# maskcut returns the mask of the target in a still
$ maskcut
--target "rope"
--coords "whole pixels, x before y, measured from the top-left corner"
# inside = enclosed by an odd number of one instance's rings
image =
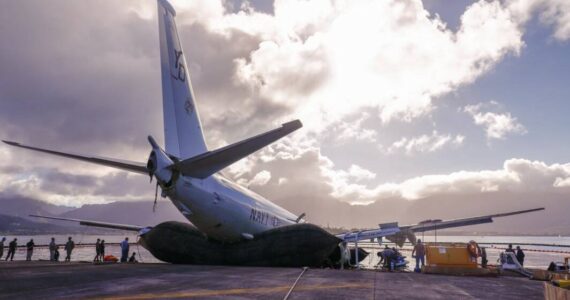
[[[379,270],[375,270],[374,273],[374,281],[373,296],[373,300],[375,300],[376,290],[376,281],[377,281],[376,279],[378,271]]]
[[[139,258],[140,262],[143,263],[143,261],[142,257],[140,253],[139,244],[140,236],[137,236],[136,244],[137,250],[137,251]]]
[[[283,299],[283,300],[287,300],[295,287],[300,279],[303,275],[309,268],[307,267],[303,267],[303,271],[301,273],[297,278],[291,287],[288,292]]]
[[[550,250],[532,249],[522,249],[525,251],[534,252],[551,253],[555,253],[570,254],[570,251],[554,250]],[[497,247],[493,245],[492,244],[490,248],[501,250],[505,250],[508,248],[501,247]]]

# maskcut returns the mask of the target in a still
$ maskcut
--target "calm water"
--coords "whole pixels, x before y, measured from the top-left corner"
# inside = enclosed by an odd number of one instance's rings
[[[437,237],[424,235],[422,239],[426,242],[466,242],[474,240],[480,243],[512,243],[515,248],[519,244],[532,243],[570,245],[570,237],[502,236],[439,236]],[[570,256],[570,248],[564,247],[522,246],[526,253],[525,266],[529,267],[546,268],[551,261],[563,261],[564,256]],[[73,251],[72,260],[77,261],[92,261],[95,254],[94,246],[81,247],[81,244],[90,243],[95,243],[97,238],[103,239],[108,243],[120,243],[126,236],[112,235],[71,235],[77,246]],[[137,235],[130,235],[131,246],[130,252],[137,252],[137,259],[141,262],[160,262],[141,246],[134,243],[137,239]],[[371,253],[362,263],[366,267],[372,267],[379,262],[376,253],[381,247],[375,243],[359,243],[359,246]],[[36,245],[47,245],[50,241],[51,235],[37,235],[35,236],[17,236],[19,245],[23,245],[33,238]],[[495,264],[501,251],[507,245],[481,245],[487,248],[488,259],[490,264]],[[49,259],[49,252],[47,248],[36,247],[32,260]],[[68,235],[53,235],[60,246],[61,260],[65,256],[63,246],[67,240]],[[106,249],[106,255],[110,254],[120,257],[120,246],[107,244]],[[25,260],[25,249],[19,248],[15,256],[15,260]],[[411,246],[404,246],[402,253],[408,257],[411,262]],[[12,240],[14,236],[6,236],[8,242]],[[556,253],[552,251],[559,251],[564,253]],[[417,238],[422,238],[421,234]],[[8,251],[5,249],[4,254]]]

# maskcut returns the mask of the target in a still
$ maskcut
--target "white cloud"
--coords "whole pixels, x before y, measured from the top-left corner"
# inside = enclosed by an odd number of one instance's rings
[[[248,181],[242,179],[237,182],[245,186],[262,186],[268,183],[271,178],[271,174],[268,170],[264,170],[262,171],[257,173],[252,179]]]
[[[570,2],[565,0],[510,0],[505,3],[513,13],[513,16],[522,24],[528,21],[535,13],[538,14],[540,22],[553,27],[554,31],[553,35],[557,40],[564,41],[570,39]]]
[[[466,106],[463,110],[468,113],[473,117],[475,124],[481,126],[485,129],[487,138],[492,139],[504,139],[507,134],[516,134],[523,135],[527,133],[526,128],[518,122],[517,118],[512,117],[510,113],[481,112],[481,110],[486,104],[480,103],[479,104]],[[490,103],[494,105],[498,105],[495,101]]]
[[[404,198],[413,200],[426,197],[437,194],[464,194],[494,191],[518,191],[551,190],[558,187],[554,184],[560,181],[560,177],[567,181],[570,177],[570,164],[556,164],[548,165],[543,162],[520,159],[512,159],[505,161],[503,169],[493,170],[471,171],[461,171],[443,175],[429,175],[412,178],[405,181],[399,184],[381,185],[375,189],[380,194],[388,192],[402,195]]]
[[[463,144],[465,137],[461,135],[457,135],[454,137],[448,134],[446,135],[438,134],[438,131],[433,131],[431,135],[424,134],[420,136],[407,138],[406,136],[395,142],[387,148],[387,153],[397,153],[403,150],[408,155],[412,155],[416,153],[434,152],[442,149],[447,146],[458,146]]]
[[[181,24],[202,23],[213,33],[231,36],[237,32],[254,36],[260,41],[249,55],[235,58],[235,83],[247,87],[264,100],[290,108],[293,114],[301,118],[309,130],[320,132],[365,108],[375,108],[383,122],[398,120],[410,121],[432,111],[434,98],[471,82],[486,72],[506,55],[519,53],[523,45],[521,25],[513,19],[510,10],[498,1],[480,1],[468,7],[461,18],[461,26],[457,32],[450,31],[437,16],[430,15],[420,0],[406,1],[278,1],[274,2],[274,15],[268,15],[249,9],[233,13],[225,12],[222,3],[215,1],[175,2]],[[350,138],[370,140],[374,139],[374,131],[368,130]]]
[[[470,171],[463,170],[445,174],[436,174],[413,177],[398,183],[388,182],[375,185],[370,182],[377,176],[373,172],[354,165],[347,170],[338,169],[329,159],[321,155],[317,148],[304,148],[295,159],[285,159],[279,158],[254,169],[248,174],[255,174],[259,168],[268,169],[275,177],[288,178],[277,184],[268,184],[263,191],[269,195],[280,195],[284,197],[294,197],[287,193],[296,193],[295,199],[299,198],[298,193],[304,194],[300,198],[308,198],[326,203],[333,199],[354,204],[363,204],[375,202],[384,199],[397,199],[414,200],[441,195],[465,195],[494,192],[555,192],[570,188],[570,164],[547,164],[543,162],[523,159],[512,159],[506,160],[501,169]],[[302,175],[298,171],[299,167],[303,169]]]
[[[327,131],[328,136],[332,136],[332,140],[337,143],[341,144],[353,141],[362,141],[370,143],[373,143],[377,141],[377,132],[371,129],[363,128],[363,123],[371,116],[367,113],[363,113],[355,120],[341,120],[337,122],[331,124],[329,129]]]
[[[504,8],[497,2],[481,2],[470,7],[463,16],[461,29],[456,33],[447,30],[441,21],[430,17],[419,1],[398,2],[368,1],[342,2],[319,2],[311,12],[312,17],[296,18],[297,10],[287,8],[296,5],[296,1],[276,1],[275,6],[275,26],[281,34],[263,43],[252,53],[250,61],[241,60],[238,66],[240,81],[257,89],[267,98],[291,104],[311,128],[318,130],[324,128],[333,120],[337,120],[366,107],[377,108],[384,123],[396,119],[408,121],[431,111],[433,97],[449,92],[458,86],[472,81],[485,72],[507,53],[517,54],[522,45],[522,33]]]

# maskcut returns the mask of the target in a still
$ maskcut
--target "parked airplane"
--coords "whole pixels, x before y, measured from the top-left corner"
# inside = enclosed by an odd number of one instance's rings
[[[158,8],[165,145],[163,150],[150,135],[148,140],[152,148],[147,163],[135,162],[76,154],[23,145],[13,141],[3,141],[10,145],[147,175],[155,179],[163,197],[168,197],[177,208],[191,223],[165,222],[153,227],[144,227],[121,224],[43,216],[38,217],[75,221],[85,225],[135,231],[139,233],[141,244],[160,260],[175,263],[248,265],[269,266],[319,266],[338,253],[341,240],[351,242],[381,238],[385,236],[390,239],[412,238],[413,232],[430,229],[430,225],[422,224],[400,227],[396,224],[382,225],[377,229],[333,235],[317,226],[303,222],[304,214],[298,216],[218,174],[220,170],[272,143],[302,127],[299,119],[281,125],[281,127],[215,150],[209,150],[205,141],[184,53],[178,35],[175,22],[175,9],[165,0],[158,0]],[[504,215],[487,216],[440,223],[453,227],[492,222],[492,218]],[[520,214],[538,209],[508,213],[503,215]]]

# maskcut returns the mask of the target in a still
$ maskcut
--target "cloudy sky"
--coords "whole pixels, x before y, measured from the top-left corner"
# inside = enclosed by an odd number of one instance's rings
[[[177,21],[209,147],[215,148],[273,128],[286,121],[298,118],[306,125],[295,134],[230,167],[225,174],[298,214],[308,205],[314,212],[341,203],[364,205],[394,200],[404,204],[442,197],[456,198],[455,207],[464,207],[463,198],[475,196],[489,198],[506,208],[522,206],[515,198],[533,194],[532,205],[539,205],[545,197],[570,195],[570,140],[567,133],[570,109],[570,1],[562,0],[447,1],[442,0],[344,1],[181,1],[172,1],[178,13]],[[16,1],[0,0],[0,138],[80,153],[145,161],[150,150],[145,138],[149,133],[162,141],[162,124],[158,30],[155,1]],[[84,204],[153,199],[153,188],[146,177],[0,146],[0,195],[22,195],[57,204],[79,206]],[[494,211],[493,207],[465,210],[463,216]]]

